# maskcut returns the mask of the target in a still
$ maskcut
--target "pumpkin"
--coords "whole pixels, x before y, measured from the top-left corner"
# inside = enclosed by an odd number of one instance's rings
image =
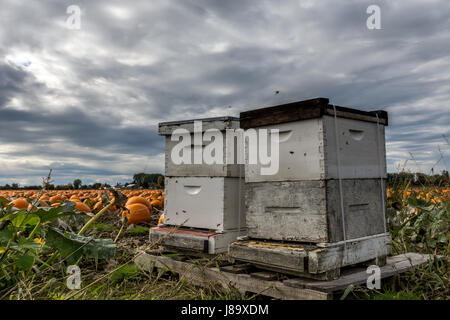
[[[62,201],[62,198],[58,195],[54,195],[56,196],[52,196],[49,200],[51,204],[52,204]]]
[[[144,198],[140,196],[134,196],[130,198],[129,198],[125,206],[127,206],[133,204],[140,203],[144,205],[148,208],[150,209],[151,207],[151,203],[147,200]]]
[[[157,199],[156,199],[152,201],[151,204],[152,207],[156,207],[157,209],[161,209],[163,205],[161,201]]]
[[[144,222],[149,222],[151,213],[147,206],[141,203],[134,203],[136,204],[131,204],[126,206],[126,211],[125,209],[122,213],[122,218],[127,218],[127,223],[128,225],[141,223]]]
[[[19,209],[27,209],[29,204],[27,200],[25,198],[21,197],[10,202],[14,205],[12,206]]]
[[[39,200],[38,208],[39,207],[48,207],[48,205],[45,201],[41,200]],[[27,211],[36,211],[37,209],[37,208],[35,205],[33,208],[31,203],[30,203],[27,208]]]
[[[101,201],[100,201],[96,203],[93,208],[93,211],[96,213],[103,209],[103,205]]]
[[[79,211],[89,213],[91,212],[90,208],[85,204],[81,202],[75,202],[75,207],[73,207]]]

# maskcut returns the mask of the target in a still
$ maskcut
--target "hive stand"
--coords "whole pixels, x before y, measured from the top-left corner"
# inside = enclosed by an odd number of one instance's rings
[[[306,279],[280,273],[259,270],[251,264],[225,264],[219,261],[214,262],[182,255],[171,257],[147,253],[136,256],[135,263],[144,270],[152,272],[155,268],[171,271],[179,274],[181,279],[185,279],[195,285],[207,288],[213,286],[219,285],[226,289],[236,289],[242,294],[248,293],[280,299],[293,300],[327,300],[339,297],[341,292],[351,285],[366,285],[369,275],[366,267],[349,267],[344,269],[339,280],[325,281]],[[380,268],[380,276],[382,280],[410,270],[433,259],[432,255],[413,253],[409,253],[387,258],[387,264]],[[439,255],[437,259],[443,259]]]
[[[263,269],[281,272],[294,275],[320,280],[331,280],[339,278],[343,267],[365,263],[375,264],[382,267],[386,262],[386,258],[390,251],[391,238],[389,233],[378,235],[355,239],[345,244],[343,242],[331,243],[305,244],[290,242],[281,242],[257,240],[250,240],[238,241],[230,244],[229,251],[232,261],[250,262]]]

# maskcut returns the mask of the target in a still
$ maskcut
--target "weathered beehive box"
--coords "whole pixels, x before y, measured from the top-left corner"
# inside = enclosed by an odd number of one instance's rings
[[[246,223],[249,236],[256,239],[279,240],[316,243],[325,242],[335,242],[344,240],[341,211],[339,184],[337,180],[310,180],[308,181],[294,181],[250,183],[246,184]],[[384,232],[384,225],[380,179],[350,179],[342,181],[346,238],[351,239],[359,238]]]
[[[272,175],[261,175],[261,164],[245,164],[245,180],[246,224],[249,237],[257,241],[288,241],[282,249],[273,244],[269,248],[253,243],[243,246],[243,242],[230,245],[230,255],[239,260],[258,262],[273,267],[280,269],[286,269],[289,261],[297,261],[288,267],[299,272],[318,273],[333,271],[343,266],[386,256],[390,245],[390,237],[386,232],[384,202],[386,167],[384,128],[388,123],[387,113],[383,111],[368,112],[330,105],[328,99],[320,98],[278,106],[240,113],[241,128],[260,130],[279,129],[279,171]],[[273,255],[277,256],[270,261],[265,258]],[[323,263],[321,256],[327,257]]]
[[[234,230],[240,227],[245,227],[245,216],[244,199],[240,193],[244,187],[244,182],[238,178],[214,177],[170,177],[165,179],[165,224],[172,225],[179,225],[210,230],[217,232],[223,232],[227,230]]]
[[[239,119],[231,117],[213,118],[159,123],[159,134],[164,135],[166,140],[165,159],[165,170],[166,174],[165,183],[164,225],[151,229],[150,234],[151,241],[156,241],[161,238],[165,246],[205,253],[214,254],[227,251],[228,244],[245,233],[245,213],[243,192],[244,188],[244,165],[234,162],[227,164],[226,157],[226,129],[239,129]],[[208,130],[221,131],[223,139],[223,159],[220,163],[208,164],[203,161],[199,163],[194,163],[194,153],[197,148],[202,148],[202,154],[207,146],[215,140],[201,139],[201,145],[194,143],[196,134],[204,135]],[[191,144],[184,147],[190,149],[191,159],[186,163],[177,163],[173,161],[172,153],[175,147],[177,152],[182,152],[186,150],[179,150],[178,139],[172,139],[174,131],[181,128],[190,136]],[[198,125],[201,121],[201,131]],[[193,125],[197,125],[196,130]]]
[[[328,104],[328,99],[321,98],[244,112],[240,116],[242,129],[262,129],[266,130],[279,129],[279,172],[273,175],[261,175],[260,164],[250,164],[245,167],[245,182],[290,181],[338,179],[337,164],[338,151],[340,156],[340,179],[366,179],[386,177],[385,146],[385,137],[384,128],[388,121],[386,111],[366,112],[354,109],[336,107],[336,120],[333,107]]]
[[[203,119],[167,122],[159,123],[158,134],[165,136],[165,177],[179,177],[183,176],[196,177],[238,177],[243,175],[243,164],[237,164],[237,160],[232,164],[227,164],[226,159],[226,136],[225,131],[228,129],[235,129],[239,128],[239,118],[233,117],[218,117]],[[194,145],[194,122],[201,122],[201,134],[203,134],[208,130],[218,130],[223,133],[223,161],[218,164],[208,164],[204,163],[198,164],[194,164],[194,154],[195,148],[200,148]],[[191,140],[190,152],[191,154],[191,160],[189,164],[175,164],[171,156],[173,148],[180,142],[178,140],[172,141],[172,135],[176,129],[181,129],[190,132]],[[202,141],[202,149],[209,145],[213,141]]]
[[[254,128],[258,130],[279,129],[279,171],[272,175],[261,175],[261,164],[250,164],[245,167],[247,223],[248,235],[253,238],[310,242],[334,242],[343,240],[341,201],[340,197],[342,192],[347,240],[384,232],[384,215],[382,203],[386,173],[384,127],[387,123],[387,115],[384,111],[368,112],[336,106],[336,117],[334,117],[334,107],[328,104],[328,99],[321,98],[291,104],[249,111],[241,113],[241,127],[245,129]],[[342,191],[340,189],[339,176],[341,180]],[[338,161],[340,165],[338,177]]]

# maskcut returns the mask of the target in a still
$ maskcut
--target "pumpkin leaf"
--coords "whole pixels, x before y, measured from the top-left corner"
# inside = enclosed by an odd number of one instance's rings
[[[413,207],[418,208],[429,211],[432,207],[432,206],[429,202],[424,199],[420,198],[410,197],[407,201],[409,202],[407,203]]]
[[[23,238],[18,241],[18,245],[20,249],[29,249],[35,252],[39,249],[41,248],[41,244],[31,239]]]
[[[60,218],[67,216],[86,216],[86,213],[77,211],[74,211],[75,203],[68,200],[58,207],[54,208],[42,207],[37,209],[33,214],[39,217],[43,223]]]
[[[67,258],[68,263],[74,263],[83,255],[89,259],[109,259],[115,256],[116,246],[112,239],[95,239],[92,237],[84,237],[71,232],[63,232],[57,229],[49,227],[46,235],[47,245],[58,250],[63,258]]]
[[[4,197],[0,197],[0,207],[4,207],[9,201],[5,198]]]
[[[35,261],[35,257],[32,255],[25,253],[26,254],[19,255],[17,258],[16,262],[16,266],[20,269],[25,271],[29,271],[32,267]]]
[[[8,228],[6,229],[0,230],[0,245],[2,246],[6,246],[6,245],[9,241],[9,240],[13,238],[13,231]]]
[[[18,227],[23,227],[27,225],[31,225],[33,226],[39,223],[40,221],[39,217],[33,214],[29,214],[28,212],[24,210],[20,210],[12,214],[12,217],[11,222],[13,226]]]

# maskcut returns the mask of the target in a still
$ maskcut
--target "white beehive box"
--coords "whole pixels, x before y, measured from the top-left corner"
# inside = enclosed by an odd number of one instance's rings
[[[244,185],[243,179],[222,177],[167,177],[165,181],[165,218],[164,223],[167,225],[190,227],[218,232],[241,229],[245,228],[245,216],[244,199],[240,192],[243,193]]]
[[[258,114],[253,111],[241,113],[241,127],[246,128],[251,128],[267,130],[274,129],[279,129],[279,172],[274,175],[261,175],[261,164],[249,164],[245,166],[245,182],[286,181],[337,179],[337,157],[335,120],[333,115],[333,109],[329,107],[327,101],[323,101],[323,105],[317,105],[316,113],[299,116],[295,113],[291,113],[292,119],[283,119],[279,121],[290,121],[278,123],[276,113],[263,109],[262,114]],[[386,178],[385,145],[385,139],[384,126],[387,122],[380,112],[379,124],[375,115],[362,115],[358,113],[346,113],[347,118],[342,117],[343,113],[342,108],[337,107],[337,114],[338,137],[340,161],[340,173],[341,179],[361,179]],[[265,112],[272,114],[271,118],[258,122],[255,117],[265,117]],[[270,141],[267,147],[270,151]]]
[[[257,239],[277,240],[318,243],[325,242],[337,242],[343,240],[342,221],[339,186],[338,180],[320,180],[246,183],[246,224],[249,237]],[[382,202],[383,197],[380,179],[347,179],[342,181],[346,238],[351,239],[361,238],[366,236],[384,233],[384,223]]]
[[[304,242],[334,242],[343,240],[343,230],[342,217],[345,218],[346,240],[379,234],[385,232],[383,203],[384,193],[384,180],[386,173],[384,127],[387,123],[387,114],[383,111],[368,112],[336,106],[336,119],[334,115],[334,109],[327,99],[321,98],[261,109],[240,113],[240,124],[242,129],[279,129],[279,171],[272,175],[263,175],[259,164],[245,166],[246,194],[246,224],[250,238]],[[338,175],[338,155],[340,166],[340,175]],[[344,210],[341,210],[341,191]],[[343,183],[340,191],[339,176]]]
[[[170,177],[188,176],[195,177],[238,177],[244,174],[243,164],[237,164],[237,160],[230,164],[226,164],[226,129],[239,129],[239,118],[231,117],[217,117],[212,118],[193,120],[176,121],[160,123],[158,133],[165,136],[166,141],[165,148],[165,176]],[[201,121],[202,125],[202,133],[209,129],[216,129],[222,132],[223,138],[223,161],[218,164],[205,164],[207,163],[197,164],[194,163],[194,149],[199,147],[194,147],[194,121]],[[191,133],[191,144],[190,148],[191,158],[190,164],[175,164],[171,158],[172,150],[179,142],[171,140],[171,136],[175,129],[185,129]],[[202,141],[202,150],[208,145],[213,141]]]
[[[230,243],[229,255],[234,259],[255,264],[264,268],[317,279],[334,279],[339,276],[340,267],[371,261],[382,264],[390,250],[390,235],[386,233],[384,199],[386,170],[384,128],[388,123],[387,113],[383,111],[368,112],[330,105],[328,99],[320,98],[249,111],[240,114],[240,127],[246,130],[279,129],[279,171],[271,175],[264,175],[259,164],[245,164],[246,222],[249,240]]]
[[[160,241],[167,248],[205,254],[214,254],[226,252],[229,243],[235,241],[237,237],[245,234],[245,213],[243,193],[244,187],[244,165],[237,162],[237,153],[235,148],[235,157],[229,165],[226,160],[227,154],[226,129],[239,129],[239,119],[231,117],[213,118],[159,123],[159,134],[164,135],[166,140],[165,159],[165,194],[164,225],[150,229],[150,241]],[[223,159],[217,163],[209,164],[205,159],[200,163],[195,163],[194,153],[201,148],[201,153],[206,155],[205,149],[215,142],[214,137],[210,140],[204,138],[204,134],[211,129],[221,132]],[[176,129],[184,129],[191,142],[180,151],[179,140],[172,141],[172,135]],[[191,154],[190,160],[185,163],[175,163],[172,158],[172,151],[184,153],[185,150]],[[194,137],[201,133],[200,144]],[[198,122],[201,122],[201,130],[198,131]]]

